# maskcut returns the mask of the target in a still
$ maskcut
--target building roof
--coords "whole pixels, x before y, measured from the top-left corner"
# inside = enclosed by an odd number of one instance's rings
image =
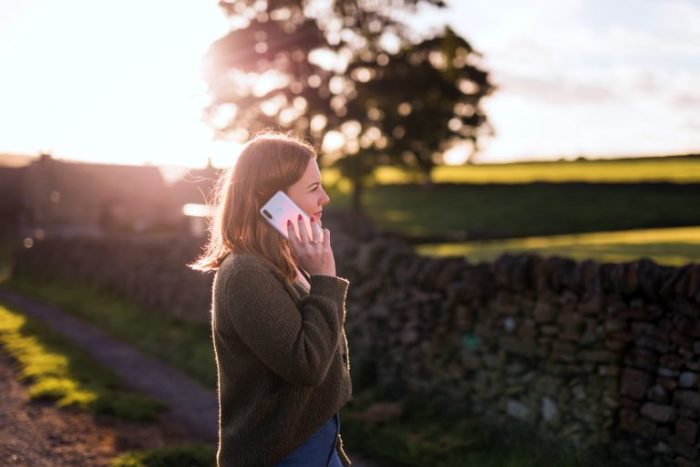
[[[15,168],[24,167],[29,165],[38,158],[35,156],[17,154],[5,153],[0,153],[0,168],[5,167]]]
[[[193,203],[202,204],[210,200],[214,186],[222,171],[210,165],[203,169],[191,169],[186,173],[170,187],[173,197],[181,204]]]

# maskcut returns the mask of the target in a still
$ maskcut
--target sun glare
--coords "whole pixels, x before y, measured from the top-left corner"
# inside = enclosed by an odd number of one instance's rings
[[[210,102],[202,75],[203,57],[211,44],[235,25],[214,2],[174,2],[165,0],[112,2],[35,0],[31,2],[0,1],[0,132],[0,152],[33,155],[44,152],[60,158],[114,163],[203,166],[210,160],[231,160],[238,148],[230,143],[212,143],[217,132],[202,121],[202,112]],[[453,2],[439,15],[416,14],[411,24],[419,28],[445,21],[471,41],[484,56],[476,62],[489,71],[498,90],[482,102],[494,133],[479,140],[479,162],[507,162],[516,160],[696,153],[700,141],[697,85],[698,29],[677,26],[700,19],[700,9],[690,0],[654,3],[629,11],[626,5],[611,9],[608,27],[592,22],[595,16],[578,14],[579,8],[593,13],[595,2],[557,2],[557,9],[544,11],[511,5],[517,21],[495,29],[487,26],[502,16],[502,8],[485,1],[477,7],[468,2]],[[339,117],[345,117],[348,53],[317,49],[309,54],[311,61],[340,75],[330,81],[333,108]],[[273,69],[262,76],[250,77],[249,84],[257,95],[284,85],[295,93],[303,83],[289,82]],[[371,143],[371,136],[331,134],[326,138],[333,151],[354,150]],[[461,164],[470,152],[455,148],[442,156],[447,164]],[[284,120],[294,120],[299,106],[269,106],[264,111],[270,115],[285,108]],[[327,122],[312,116],[309,124],[316,133],[328,131]],[[380,36],[383,46],[393,51],[399,44],[387,31]],[[360,68],[350,75],[360,82],[373,79],[370,70]],[[419,111],[406,101],[398,110],[402,116]],[[235,109],[224,109],[215,125],[222,126]],[[460,116],[471,116],[475,110],[464,105],[455,109]],[[473,92],[475,83],[463,80],[459,85],[463,92]],[[382,109],[369,109],[371,119],[382,119]],[[310,76],[307,83],[313,87],[322,85],[320,77]],[[462,123],[454,119],[449,128],[459,132]],[[330,24],[338,40],[342,24]],[[445,64],[439,55],[430,57],[438,65]],[[374,143],[379,149],[387,143],[381,138]]]
[[[14,137],[1,151],[29,154],[48,152],[58,158],[132,164],[141,163],[202,166],[220,150],[212,141],[213,133],[201,120],[202,110],[208,101],[201,73],[201,57],[211,42],[225,33],[228,27],[224,15],[216,8],[206,8],[190,2],[140,2],[129,0],[110,5],[82,0],[66,3],[40,0],[33,2],[14,2],[10,8],[11,25],[0,20],[0,44],[3,71],[0,100],[6,110],[0,113],[0,125],[5,133]]]
[[[443,156],[443,162],[447,165],[462,165],[467,161],[472,150],[472,144],[468,142],[457,144],[444,152]]]

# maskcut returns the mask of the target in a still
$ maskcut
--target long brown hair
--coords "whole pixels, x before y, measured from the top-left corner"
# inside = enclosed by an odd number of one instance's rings
[[[264,258],[275,266],[291,283],[296,279],[297,274],[287,241],[259,215],[259,209],[278,190],[285,191],[302,177],[311,159],[315,159],[317,154],[311,145],[288,134],[265,132],[257,135],[247,143],[234,166],[223,173],[217,182],[213,201],[208,202],[215,206],[215,214],[209,221],[209,239],[203,254],[188,266],[195,270],[207,272],[218,269],[225,257],[232,252],[248,253]]]

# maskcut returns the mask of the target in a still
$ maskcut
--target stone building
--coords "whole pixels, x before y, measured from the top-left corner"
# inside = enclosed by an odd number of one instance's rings
[[[173,195],[170,187],[166,185],[158,168],[154,166],[137,166],[89,163],[57,160],[48,155],[43,155],[22,167],[0,167],[0,191],[2,210],[6,215],[6,225],[16,224],[25,235],[33,236],[37,231],[42,235],[72,236],[77,235],[95,236],[108,232],[170,231],[186,228],[187,223],[182,212],[182,205]]]
[[[180,232],[198,236],[204,235],[207,215],[206,202],[211,200],[212,190],[221,172],[210,164],[206,168],[189,170],[174,183],[167,184],[158,167],[92,163],[58,160],[44,154],[36,158],[0,154],[0,227],[5,234],[18,228],[26,237],[59,236],[98,236],[107,232]]]
[[[34,159],[30,157],[12,154],[3,154],[0,154],[0,239],[12,234],[16,226],[23,207],[22,195],[21,195],[25,170],[28,165],[31,164]]]

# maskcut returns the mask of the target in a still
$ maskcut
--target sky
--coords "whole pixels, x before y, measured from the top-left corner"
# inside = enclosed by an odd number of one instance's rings
[[[486,144],[481,161],[495,162],[501,160],[574,158],[579,156],[606,157],[700,152],[700,0],[528,0],[497,0],[488,2],[454,1],[454,11],[449,13],[454,28],[470,41],[472,46],[484,54],[483,62],[500,88],[486,103],[485,108],[498,134]]]
[[[489,70],[498,90],[483,103],[496,135],[483,141],[476,161],[481,163],[585,157],[595,158],[700,152],[700,0],[495,0],[491,1],[451,0],[449,10],[437,13],[421,12],[413,21],[428,26],[447,22],[483,54],[480,65]],[[240,147],[232,142],[212,142],[212,131],[200,119],[207,101],[206,88],[201,76],[201,57],[211,42],[225,34],[229,23],[214,1],[123,0],[119,2],[80,0],[0,0],[0,153],[35,154],[46,151],[60,158],[131,164],[144,163],[203,167],[210,156],[216,165],[228,166]],[[460,162],[458,150],[453,161]]]

